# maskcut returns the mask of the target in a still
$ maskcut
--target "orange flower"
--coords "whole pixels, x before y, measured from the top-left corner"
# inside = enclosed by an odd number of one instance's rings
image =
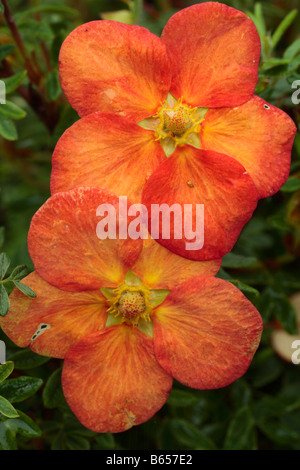
[[[186,251],[186,239],[157,240],[163,245],[180,255],[197,260],[206,260],[220,257],[232,249],[242,228],[252,215],[258,199],[274,194],[286,180],[289,172],[291,147],[296,130],[294,123],[285,113],[254,95],[260,52],[260,40],[253,22],[244,14],[223,4],[209,2],[192,6],[177,13],[169,20],[160,38],[141,27],[110,21],[94,21],[78,27],[67,37],[62,46],[59,59],[61,85],[69,101],[82,118],[66,131],[58,143],[54,152],[51,184],[52,194],[81,186],[97,186],[128,197],[133,203],[156,204],[205,204],[204,248],[197,251]]]
[[[143,246],[142,240],[99,240],[96,235],[96,210],[99,204],[109,203],[118,209],[118,198],[99,188],[77,188],[51,197],[34,216],[29,233],[29,249],[36,271],[28,276],[23,282],[34,290],[38,297],[30,299],[15,289],[11,295],[11,309],[7,316],[1,318],[1,327],[12,340],[21,347],[30,346],[32,350],[40,354],[65,359],[62,380],[64,394],[71,409],[85,426],[97,432],[121,432],[148,419],[166,403],[174,379],[193,388],[206,389],[225,387],[245,373],[258,346],[263,323],[258,312],[234,285],[212,276],[219,270],[220,261],[196,262],[177,256],[152,240],[146,240]]]

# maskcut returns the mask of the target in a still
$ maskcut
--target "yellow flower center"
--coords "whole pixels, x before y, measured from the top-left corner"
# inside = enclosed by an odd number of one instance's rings
[[[129,286],[125,282],[112,291],[112,297],[109,301],[110,305],[108,312],[116,317],[122,315],[122,322],[132,323],[136,325],[138,324],[140,317],[146,321],[150,321],[150,316],[152,312],[152,308],[149,301],[150,291],[145,285],[133,286]]]
[[[154,116],[145,119],[138,124],[142,127],[154,131],[156,140],[159,140],[167,156],[171,155],[173,153],[177,146],[190,145],[197,148],[201,148],[200,136],[199,134],[202,121],[203,121],[207,108],[202,108],[192,107],[182,102],[182,98],[176,100],[170,93],[165,101]]]
[[[118,309],[121,315],[129,320],[134,319],[139,316],[144,312],[146,308],[145,304],[145,300],[143,296],[140,292],[125,291],[121,296],[118,305]]]

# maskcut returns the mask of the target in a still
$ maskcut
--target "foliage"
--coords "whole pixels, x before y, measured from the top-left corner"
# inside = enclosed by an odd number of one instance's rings
[[[0,367],[0,448],[5,449],[233,449],[300,449],[300,383],[299,366],[283,362],[273,351],[270,341],[270,334],[278,322],[288,333],[296,333],[295,312],[288,298],[300,289],[299,265],[300,245],[300,133],[295,140],[290,177],[278,194],[260,202],[254,216],[244,229],[232,253],[225,256],[219,276],[232,282],[252,301],[262,314],[265,325],[262,342],[252,364],[244,377],[225,389],[210,391],[194,391],[176,383],[167,405],[147,423],[121,434],[97,434],[84,428],[73,415],[64,400],[60,386],[61,361],[38,356],[28,349],[20,350],[0,331],[0,337],[7,345],[7,362]],[[127,0],[29,1],[13,0],[9,2],[11,13],[7,9],[7,2],[0,3],[0,75],[6,86],[7,102],[0,105],[0,132],[1,178],[0,225],[6,228],[0,230],[0,243],[4,251],[0,256],[0,314],[5,315],[9,306],[8,294],[14,285],[30,297],[36,295],[20,282],[32,265],[27,252],[26,239],[31,217],[49,196],[49,181],[52,151],[59,137],[78,118],[65,99],[60,88],[57,69],[59,48],[66,35],[79,24],[103,16],[142,25],[159,35],[169,17],[178,9],[199,2],[162,0],[151,1]],[[288,113],[299,127],[300,106],[292,102],[293,83],[300,78],[300,17],[296,12],[297,0],[282,2],[276,0],[253,4],[250,0],[233,0],[224,3],[246,12],[256,24],[262,42],[262,53],[256,94]]]

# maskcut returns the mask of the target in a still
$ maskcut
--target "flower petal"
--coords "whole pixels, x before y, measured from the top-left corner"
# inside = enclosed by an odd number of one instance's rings
[[[22,280],[22,283],[33,289],[36,295],[34,299],[27,297],[15,288],[10,295],[10,311],[5,317],[0,317],[0,326],[14,343],[21,347],[29,346],[35,352],[41,355],[59,358],[63,358],[70,346],[84,336],[105,326],[107,315],[107,304],[100,291],[70,292],[63,291],[50,285],[34,272]]]
[[[218,259],[211,261],[193,261],[179,256],[165,248],[152,239],[144,240],[143,249],[137,261],[132,269],[143,281],[149,287],[155,289],[171,289],[192,277],[202,275],[215,275],[219,270],[221,265],[222,259]]]
[[[38,274],[55,287],[70,291],[93,290],[106,286],[114,287],[118,285],[139,255],[142,248],[142,241],[129,239],[109,238],[103,240],[99,239],[96,233],[97,225],[102,219],[96,215],[97,207],[103,204],[110,204],[118,223],[119,199],[106,191],[98,188],[78,188],[67,192],[58,193],[50,198],[38,211],[34,216],[31,223],[28,239],[28,249],[36,270]]]
[[[254,95],[248,102],[238,107],[233,108],[211,109],[206,113],[201,132],[201,140],[203,148],[221,152],[238,160],[245,168],[252,178],[258,190],[260,198],[268,197],[277,192],[287,179],[290,168],[291,150],[296,130],[295,124],[287,114]]]
[[[246,371],[258,346],[262,330],[262,320],[258,312],[243,294],[234,286],[228,282],[217,278],[204,276],[191,279],[182,284],[168,295],[163,304],[156,309],[152,317],[154,327],[153,334],[155,353],[158,361],[167,372],[180,382],[191,387],[201,389],[210,389],[224,387],[241,377]]]
[[[220,258],[231,250],[237,239],[242,228],[252,215],[257,203],[257,194],[255,186],[252,180],[240,163],[225,155],[205,150],[199,150],[186,146],[179,148],[152,174],[143,191],[143,203],[148,207],[149,221],[152,237],[165,247],[176,253],[189,259],[198,260],[208,260]],[[169,211],[173,204],[181,205],[182,221],[182,239],[177,233],[180,223],[171,223],[170,238],[163,239],[163,227],[153,215],[153,204],[168,204]],[[192,219],[194,230],[196,226],[196,205],[204,204],[204,243],[203,248],[190,247],[192,250],[186,248],[186,243],[190,243],[183,225],[184,220]],[[200,217],[197,218],[199,222],[197,232],[200,240],[200,233],[203,229],[203,223]],[[193,211],[190,217],[183,204],[192,204]],[[167,221],[163,214],[163,220]]]
[[[142,190],[146,180],[151,174],[166,157],[160,144],[154,140],[154,134],[142,128],[136,124],[122,117],[112,114],[94,113],[78,121],[66,131],[60,139],[54,151],[52,162],[51,189],[53,193],[64,191],[80,186],[94,186],[106,189],[116,194],[126,196],[135,203],[140,203]]]
[[[182,10],[171,17],[163,31],[162,41],[166,44],[170,59],[173,73],[171,92],[176,98],[183,97],[184,101],[193,106],[211,107],[236,106],[248,100],[253,95],[257,80],[257,72],[260,55],[260,41],[259,36],[252,20],[243,13],[225,5],[215,2],[206,2]]]
[[[134,25],[129,25],[112,21],[93,21],[78,27],[67,36],[61,48],[59,59],[60,82],[63,90],[73,108],[82,116],[98,111],[119,113],[125,116],[133,118],[136,122],[155,113],[161,102],[166,97],[169,90],[171,77],[169,63],[165,47],[159,38],[144,28]]]
[[[83,338],[70,349],[66,356],[63,369],[62,381],[64,394],[70,407],[82,424],[96,432],[119,432],[124,431],[149,419],[161,408],[168,398],[172,385],[172,378],[159,366],[154,355],[152,339],[133,326],[122,324],[109,327]]]

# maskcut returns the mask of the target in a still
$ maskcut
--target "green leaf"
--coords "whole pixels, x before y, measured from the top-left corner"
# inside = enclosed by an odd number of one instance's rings
[[[64,403],[64,398],[61,385],[61,375],[62,369],[60,368],[55,370],[52,374],[47,381],[42,395],[43,399],[44,406],[47,408],[55,408],[62,403]]]
[[[279,444],[284,444],[290,446],[294,443],[299,443],[300,438],[300,434],[283,423],[279,420],[274,419],[274,420],[259,423],[258,425],[260,430],[271,440]]]
[[[10,265],[10,260],[6,253],[0,253],[0,280],[3,279]]]
[[[292,23],[296,17],[298,13],[299,12],[295,9],[294,9],[286,15],[286,16],[281,22],[273,34],[271,40],[273,50],[285,32]]]
[[[95,436],[95,441],[96,441],[99,448],[104,450],[113,449],[115,448],[115,441],[114,436],[110,433],[104,433]]]
[[[8,94],[14,91],[21,85],[25,78],[27,74],[27,71],[23,71],[14,75],[11,77],[4,79],[2,79],[5,84],[6,90],[6,94]]]
[[[4,316],[7,314],[9,310],[10,304],[9,298],[6,290],[3,284],[0,284],[0,316]]]
[[[4,227],[0,227],[0,248],[2,248],[4,244],[5,238],[5,229]]]
[[[15,433],[7,426],[7,421],[6,421],[1,422],[0,420],[0,450],[17,450],[17,445],[15,437]]]
[[[51,101],[55,101],[60,95],[62,91],[60,85],[58,73],[59,72],[55,70],[55,71],[49,73],[46,79],[46,88],[48,97]]]
[[[29,273],[29,271],[26,265],[19,265],[14,268],[10,276],[11,279],[19,279],[24,277],[28,275]]]
[[[49,357],[40,356],[32,352],[30,349],[27,348],[20,351],[18,351],[10,355],[8,359],[14,361],[15,367],[17,369],[25,370],[34,368],[39,366],[49,361]]]
[[[300,38],[297,38],[285,51],[283,55],[283,58],[288,59],[293,59],[300,51]]]
[[[256,354],[252,362],[250,370],[248,371],[248,375],[254,387],[263,387],[275,381],[281,374],[283,369],[283,365],[282,361],[275,356],[273,349],[269,348],[266,348]]]
[[[183,419],[172,419],[170,423],[170,428],[172,433],[178,442],[183,445],[190,449],[205,450],[216,450],[216,446],[212,440],[200,432],[197,427],[187,421]]]
[[[285,184],[282,186],[281,191],[284,192],[292,192],[296,191],[300,189],[300,178],[295,177],[291,176],[292,177],[289,177]]]
[[[8,101],[6,101],[6,103],[0,105],[0,114],[6,118],[13,119],[22,119],[26,116],[26,112],[18,106],[12,102]]]
[[[10,375],[14,368],[14,363],[10,361],[0,365],[0,383],[2,382]]]
[[[249,407],[244,407],[237,411],[234,416],[229,425],[224,444],[224,450],[254,450],[256,447],[255,442],[254,427],[253,419]]]
[[[55,36],[50,26],[47,22],[36,21],[32,19],[27,19],[26,22],[18,22],[19,26],[19,30],[22,35],[26,41],[31,42],[32,40],[37,41],[35,40],[41,41],[51,39],[53,39]]]
[[[270,58],[263,63],[261,68],[263,72],[271,69],[275,67],[288,65],[290,63],[290,59],[276,58]]]
[[[300,399],[299,395],[295,397],[286,397],[288,398],[281,397],[265,396],[259,400],[255,403],[252,408],[253,414],[257,422],[263,421],[268,419],[282,415],[296,410],[300,408]]]
[[[39,378],[22,376],[17,378],[7,380],[0,385],[0,395],[1,395],[12,403],[20,402],[25,400],[32,395],[36,393],[43,384],[43,380]]]
[[[75,433],[71,433],[66,435],[66,443],[67,447],[71,450],[89,450],[90,448],[90,444],[89,440],[81,436],[75,434]]]
[[[16,128],[14,122],[9,119],[3,118],[0,113],[0,135],[7,140],[12,141],[17,140],[18,136]],[[0,104],[0,108],[4,105]]]
[[[17,410],[19,414],[18,418],[7,420],[6,423],[7,427],[15,434],[19,434],[24,437],[29,438],[36,438],[41,435],[41,431],[38,425],[29,417],[25,414],[19,410]]]
[[[177,390],[173,388],[172,390],[169,398],[167,404],[174,407],[186,407],[195,405],[199,400],[198,399],[193,393],[186,391],[181,390]]]
[[[17,23],[19,23],[29,16],[30,17],[37,13],[47,13],[54,14],[52,13],[59,14],[68,16],[76,18],[80,13],[76,10],[67,6],[59,4],[41,4],[43,5],[38,5],[31,8],[27,8],[27,9],[21,12],[14,15]]]
[[[282,326],[288,333],[293,334],[297,334],[298,331],[296,321],[296,314],[294,309],[291,303],[286,295],[273,289],[268,287],[263,292],[258,302],[257,306],[265,322],[273,318],[277,318]]]
[[[61,429],[55,436],[51,444],[51,450],[67,450],[66,444],[65,441],[65,433],[63,429]]]
[[[253,257],[248,257],[240,255],[233,253],[228,253],[223,257],[222,262],[222,268],[235,268],[233,269],[245,268],[251,266],[252,266],[257,263],[257,259]]]
[[[231,399],[236,409],[245,408],[243,407],[249,406],[251,400],[252,394],[251,389],[248,385],[244,379],[239,379],[231,385],[231,394],[230,392]]]
[[[230,282],[234,285],[240,290],[252,301],[254,301],[254,299],[259,297],[260,294],[258,290],[248,285],[243,283],[238,280],[230,280]]]
[[[1,396],[0,397],[0,413],[5,416],[9,418],[14,418],[19,416],[18,413],[8,400]]]
[[[36,296],[36,295],[33,290],[26,285],[16,280],[13,280],[14,285],[19,289],[22,293],[31,298],[35,298]]]
[[[15,47],[13,44],[5,44],[0,46],[0,62],[4,59],[14,51]]]

